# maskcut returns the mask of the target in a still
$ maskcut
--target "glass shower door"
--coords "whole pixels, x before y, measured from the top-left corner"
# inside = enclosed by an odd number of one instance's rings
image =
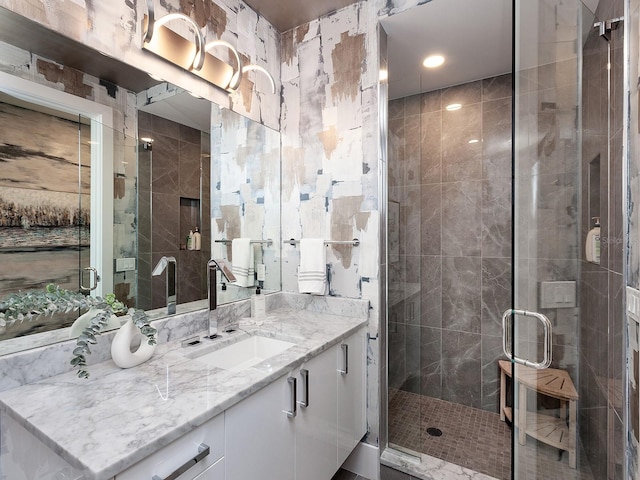
[[[596,225],[589,218],[601,216],[601,185],[606,185],[607,148],[606,129],[594,136],[606,146],[598,155],[586,159],[584,153],[595,145],[583,141],[588,132],[584,125],[586,108],[593,115],[605,115],[588,128],[606,126],[608,107],[597,98],[597,108],[586,104],[585,87],[589,74],[583,67],[585,41],[593,29],[593,16],[579,0],[547,0],[539,2],[514,0],[514,98],[513,155],[513,303],[503,318],[505,352],[511,361],[501,361],[501,415],[512,421],[512,474],[514,479],[590,479],[594,477],[587,459],[581,449],[579,421],[596,413],[587,411],[579,415],[578,406],[587,387],[594,388],[594,384],[580,386],[583,374],[585,325],[583,315],[591,309],[602,310],[602,303],[592,290],[597,288],[598,276],[588,276],[597,270],[596,261],[587,261],[596,250],[596,244],[585,244],[590,229]],[[588,81],[606,79],[607,66],[606,59]]]

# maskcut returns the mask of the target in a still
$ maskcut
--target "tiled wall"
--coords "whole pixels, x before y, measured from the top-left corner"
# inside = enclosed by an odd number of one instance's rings
[[[149,137],[154,139],[151,155],[140,155],[140,179],[149,178],[151,182],[140,181],[139,196],[140,205],[148,204],[151,197],[151,218],[142,214],[138,221],[140,229],[139,264],[140,288],[141,294],[152,292],[150,309],[166,306],[165,289],[165,274],[151,278],[150,272],[162,256],[172,256],[177,259],[178,279],[177,302],[182,303],[206,298],[206,263],[211,255],[211,237],[208,213],[210,209],[210,163],[208,155],[209,149],[208,134],[204,134],[206,141],[202,140],[203,132],[144,112],[138,112],[140,138]],[[195,227],[199,227],[202,235],[202,251],[182,249],[190,230],[195,231]],[[141,207],[141,213],[149,210]]]
[[[590,217],[599,216],[601,221],[601,260],[599,265],[587,262],[584,257],[584,249],[580,248],[580,358],[579,413],[580,439],[589,459],[589,464],[595,478],[623,479],[624,425],[623,377],[625,360],[623,294],[624,243],[623,238],[623,137],[623,39],[626,26],[624,22],[611,32],[611,40],[609,44],[595,30],[591,31],[584,45],[582,102],[583,108],[581,246],[594,222]],[[623,16],[623,0],[602,0],[598,7],[596,20],[606,20]],[[607,77],[608,50],[611,46],[611,95],[609,104]],[[594,170],[599,168],[599,181],[597,185]]]
[[[503,75],[450,88],[394,100],[389,103],[389,209],[390,227],[389,286],[390,290],[389,349],[389,386],[492,411],[498,411],[498,372],[496,359],[501,356],[501,313],[511,305],[511,75]],[[448,112],[445,106],[460,102],[462,109]],[[392,221],[394,209],[399,213],[398,229]]]

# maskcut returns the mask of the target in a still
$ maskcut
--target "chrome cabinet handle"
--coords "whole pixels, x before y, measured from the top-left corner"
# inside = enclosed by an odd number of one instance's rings
[[[300,374],[303,380],[304,384],[304,400],[298,401],[297,403],[301,405],[300,406],[305,408],[309,406],[309,371],[306,369],[301,369]]]
[[[291,396],[291,406],[290,410],[283,412],[290,418],[294,418],[297,414],[297,379],[294,377],[287,377],[287,381],[290,386]]]
[[[81,290],[87,291],[91,291],[97,288],[97,285],[100,280],[100,277],[98,273],[96,268],[92,267],[84,267],[83,270],[92,272],[92,286],[88,287],[85,287],[82,283],[82,278],[83,276],[81,274],[81,284],[80,286]]]
[[[514,362],[530,367],[538,369],[544,369],[550,366],[552,359],[552,324],[546,316],[540,313],[523,310],[508,309],[504,312],[502,317],[503,333],[503,350],[506,356]],[[517,315],[534,318],[542,323],[544,331],[543,345],[544,349],[543,358],[542,362],[535,362],[517,357],[513,355],[512,318]]]
[[[203,443],[198,446],[198,454],[194,457],[189,460],[181,466],[168,476],[164,478],[153,474],[152,480],[175,480],[179,477],[184,473],[208,456],[210,452],[210,447]]]
[[[341,346],[343,353],[344,365],[344,369],[340,370],[338,370],[338,372],[344,375],[348,375],[348,344],[342,344]]]

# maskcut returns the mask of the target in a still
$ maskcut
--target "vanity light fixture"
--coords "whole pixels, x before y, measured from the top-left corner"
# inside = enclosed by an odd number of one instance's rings
[[[380,82],[384,82],[388,80],[388,70],[386,69],[381,69],[379,72],[379,80]]]
[[[426,68],[436,68],[444,64],[445,60],[444,56],[435,54],[437,55],[431,55],[425,58],[423,62],[423,66]]]
[[[205,53],[216,47],[221,46],[228,48],[233,54],[236,60],[236,65],[237,69],[232,76],[227,87],[227,90],[235,90],[239,87],[242,77],[241,73],[242,71],[242,62],[238,52],[231,44],[223,40],[215,40],[210,42],[205,45]]]
[[[462,107],[462,105],[458,103],[453,103],[451,104],[450,104],[445,107],[447,111],[453,111],[460,110]]]
[[[270,81],[270,82],[272,89],[272,93],[276,94],[276,87],[275,82],[273,78],[269,72],[264,68],[261,66],[253,64],[252,64],[242,67],[242,73],[244,73],[248,71],[257,71],[262,73],[266,75]]]
[[[471,139],[467,142],[470,144],[474,144],[479,143],[479,140],[474,138],[475,139]]]
[[[275,81],[266,69],[257,65],[251,65],[243,66],[241,58],[237,50],[229,43],[223,40],[216,40],[205,43],[204,36],[196,22],[190,17],[181,13],[169,13],[160,18],[156,19],[152,0],[146,0],[148,13],[143,16],[142,25],[143,36],[142,43],[142,48],[149,51],[170,62],[202,78],[210,83],[231,93],[239,88],[244,73],[251,70],[257,70],[267,75],[270,81],[273,93],[276,93]],[[175,20],[185,21],[191,28],[195,37],[195,43],[183,37],[164,25]],[[236,64],[235,68],[207,52],[221,46],[229,49],[235,58]]]

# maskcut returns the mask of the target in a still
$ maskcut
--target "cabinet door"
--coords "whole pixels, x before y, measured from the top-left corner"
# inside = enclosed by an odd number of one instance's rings
[[[292,407],[294,385],[288,382],[285,376],[240,402],[225,412],[225,454],[226,478],[233,480],[257,479],[266,480],[294,480],[294,456],[295,452],[294,437],[295,418],[288,417],[287,413]]]
[[[346,459],[366,432],[365,374],[366,370],[365,341],[365,329],[361,330],[344,340],[340,346],[338,353],[338,464],[339,467]]]
[[[331,478],[337,469],[337,451],[336,447],[337,429],[337,384],[335,379],[336,371],[336,358],[338,346],[336,346],[307,362],[298,372],[298,413],[295,420],[296,446],[296,480],[327,480]]]

